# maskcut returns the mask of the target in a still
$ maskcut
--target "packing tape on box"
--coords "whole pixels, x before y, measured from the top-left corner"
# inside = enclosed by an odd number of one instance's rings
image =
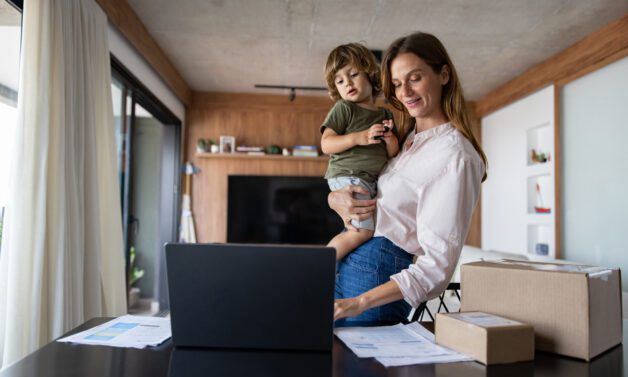
[[[608,276],[612,274],[612,269],[604,267],[599,267],[582,265],[568,264],[563,264],[541,263],[543,264],[503,259],[497,262],[500,263],[523,266],[538,270],[549,271],[579,272],[588,274],[590,278],[598,278],[604,281],[608,281]]]

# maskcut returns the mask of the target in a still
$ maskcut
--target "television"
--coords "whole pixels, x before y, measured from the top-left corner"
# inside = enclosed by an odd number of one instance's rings
[[[326,245],[334,236],[343,230],[344,224],[338,215],[328,207],[327,196],[330,191],[326,181],[321,177],[285,176],[255,176],[229,175],[228,180],[228,202],[227,243],[254,243]]]

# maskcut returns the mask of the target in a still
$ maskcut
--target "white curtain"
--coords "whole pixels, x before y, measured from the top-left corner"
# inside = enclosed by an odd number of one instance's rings
[[[24,2],[21,71],[18,104],[18,123],[8,206],[0,256],[0,365],[5,367],[86,320],[98,316],[117,316],[126,312],[126,302],[122,230],[116,161],[111,92],[111,81],[106,16],[93,0],[29,0]]]

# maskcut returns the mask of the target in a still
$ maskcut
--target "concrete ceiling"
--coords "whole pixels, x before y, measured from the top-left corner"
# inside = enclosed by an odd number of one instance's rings
[[[269,84],[303,86],[324,86],[323,67],[329,50],[340,44],[357,41],[365,43],[371,49],[385,49],[397,37],[419,30],[436,34],[446,46],[461,77],[467,99],[476,100],[533,66],[624,15],[628,10],[627,0],[365,0],[127,0],[193,90],[204,91],[270,93],[282,94],[282,91],[254,89],[254,84]]]
[[[5,26],[21,26],[21,14],[12,6],[8,3],[4,1],[0,1],[0,25]]]

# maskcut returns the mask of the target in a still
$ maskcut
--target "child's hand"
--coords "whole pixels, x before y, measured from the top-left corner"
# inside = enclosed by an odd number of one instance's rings
[[[385,120],[382,124],[375,124],[367,130],[357,133],[356,134],[356,145],[365,145],[378,144],[382,142],[381,139],[385,137],[386,133],[391,134],[390,130],[386,124],[389,120]]]
[[[396,139],[396,137],[392,132],[392,130],[394,126],[393,120],[384,120],[383,123],[386,128],[386,130],[380,138],[381,139],[387,144],[389,144],[393,138]]]

